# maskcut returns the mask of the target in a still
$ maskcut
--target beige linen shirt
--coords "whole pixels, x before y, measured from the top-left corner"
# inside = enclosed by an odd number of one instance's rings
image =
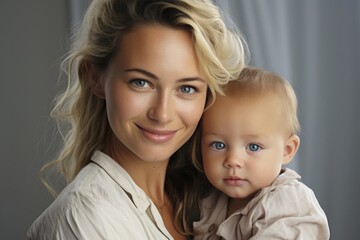
[[[64,239],[68,240],[77,239],[108,239],[112,240],[119,239],[147,239],[160,240],[164,239],[171,240],[173,239],[165,227],[161,217],[156,207],[141,188],[139,188],[125,170],[111,158],[100,151],[96,151],[93,155],[90,163],[82,169],[73,182],[68,185],[55,200],[36,220],[27,232],[27,239],[45,240],[58,239]]]
[[[222,239],[231,240],[254,239],[283,239],[300,240],[298,239],[310,240],[314,239],[318,240],[330,238],[330,233],[326,216],[319,204],[312,190],[299,181],[300,177],[295,171],[288,169],[284,169],[282,174],[279,175],[272,185],[261,190],[244,208],[239,210],[226,219],[226,215],[228,202],[229,197],[217,190],[216,190],[207,198],[202,201],[201,217],[199,222],[194,222],[194,229],[197,233],[195,239]]]

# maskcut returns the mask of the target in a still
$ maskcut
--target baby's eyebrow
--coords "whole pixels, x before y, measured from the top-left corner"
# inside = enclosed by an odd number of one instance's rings
[[[264,140],[266,139],[266,135],[260,134],[245,134],[244,137],[252,139],[257,139]]]

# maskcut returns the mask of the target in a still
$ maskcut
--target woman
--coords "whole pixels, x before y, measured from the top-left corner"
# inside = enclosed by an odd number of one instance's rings
[[[216,6],[207,0],[93,0],[86,14],[83,25],[71,52],[63,64],[68,73],[68,89],[59,97],[53,113],[60,120],[65,120],[66,133],[62,150],[59,157],[50,166],[59,164],[68,184],[52,204],[33,224],[27,234],[28,239],[183,239],[193,236],[192,222],[199,217],[198,195],[201,191],[200,184],[187,156],[189,150],[185,144],[193,133],[207,104],[209,96],[221,91],[220,86],[238,75],[244,64],[244,44],[238,34],[227,29]]]

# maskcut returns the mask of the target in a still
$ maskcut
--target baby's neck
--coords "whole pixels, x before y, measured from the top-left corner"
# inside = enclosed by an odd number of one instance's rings
[[[255,193],[245,198],[231,198],[229,197],[227,210],[226,219],[234,213],[244,208],[253,198],[257,193]]]

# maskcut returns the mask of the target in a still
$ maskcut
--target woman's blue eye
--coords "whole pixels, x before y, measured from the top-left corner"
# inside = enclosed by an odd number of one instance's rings
[[[247,147],[247,149],[253,152],[259,151],[261,148],[258,144],[249,144]]]
[[[147,83],[148,85],[147,81],[146,81],[142,79],[135,79],[131,80],[131,83],[135,85],[137,87],[141,88],[146,87]]]
[[[195,92],[195,88],[190,86],[182,86],[180,90],[182,93],[191,94]]]
[[[224,143],[220,142],[212,142],[210,146],[215,149],[217,150],[221,150],[226,148],[226,145]]]

